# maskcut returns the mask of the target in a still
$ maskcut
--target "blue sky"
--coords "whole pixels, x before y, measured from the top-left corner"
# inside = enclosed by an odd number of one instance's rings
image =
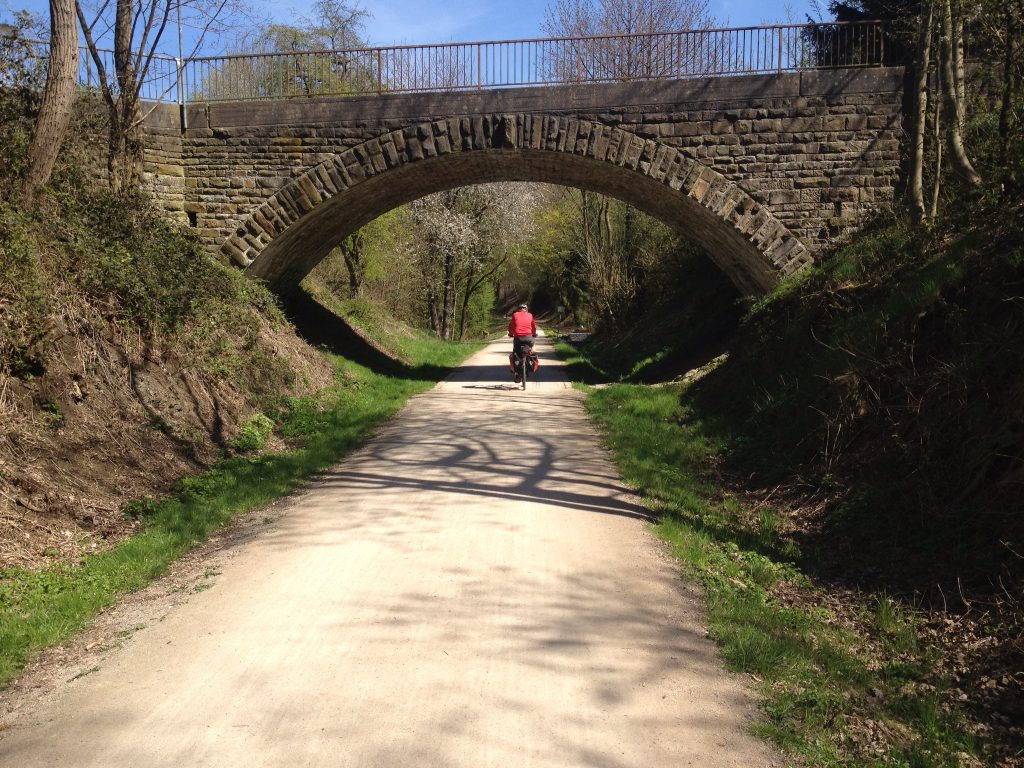
[[[438,12],[425,13],[423,4],[414,0],[368,0],[362,5],[375,16],[367,25],[368,37],[377,44],[440,42],[458,40],[512,39],[541,36],[541,26],[548,0],[476,0],[456,5],[437,2]],[[817,17],[811,0],[711,0],[710,9],[713,15],[728,26],[756,25],[765,22],[785,21],[789,18],[802,23],[808,14]]]
[[[364,31],[371,44],[381,45],[524,38],[541,36],[541,25],[548,0],[477,0],[456,2],[435,2],[433,11],[420,0],[365,0],[360,4],[373,15]],[[816,9],[814,0],[711,0],[709,10],[723,25],[740,26],[789,21],[804,22],[808,15],[818,19],[825,16]],[[252,0],[255,10],[266,17],[287,23],[302,15],[310,5],[310,0]],[[26,9],[42,15],[47,14],[48,0],[0,0],[0,20],[9,21],[15,10]],[[172,33],[167,36],[168,44],[176,37]]]

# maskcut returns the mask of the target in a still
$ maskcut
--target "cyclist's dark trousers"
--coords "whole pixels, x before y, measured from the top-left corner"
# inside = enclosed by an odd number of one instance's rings
[[[526,348],[528,352],[533,348],[535,339],[531,336],[515,336],[513,342],[513,352],[518,355],[521,349]]]

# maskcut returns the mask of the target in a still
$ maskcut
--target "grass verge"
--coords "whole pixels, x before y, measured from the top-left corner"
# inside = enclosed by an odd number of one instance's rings
[[[180,480],[170,498],[141,500],[128,505],[126,512],[144,520],[141,532],[108,551],[85,557],[79,564],[40,571],[17,569],[0,572],[0,687],[19,673],[32,651],[60,642],[87,625],[96,613],[126,593],[140,589],[163,572],[172,561],[205,539],[211,532],[239,514],[261,506],[292,491],[310,475],[328,467],[363,442],[374,427],[394,414],[410,396],[431,387],[435,377],[382,375],[335,356],[336,382],[314,397],[292,399],[272,417],[277,432],[293,446],[290,450],[253,457],[237,456],[225,459],[205,473]],[[416,363],[454,366],[479,346],[437,343],[417,345]],[[446,369],[433,367],[441,375]]]
[[[704,584],[710,630],[730,668],[750,674],[761,690],[764,717],[755,730],[774,741],[796,762],[818,766],[974,766],[977,746],[963,731],[942,695],[943,683],[932,675],[933,650],[919,643],[914,620],[894,602],[883,598],[862,600],[857,608],[835,602],[802,571],[800,548],[782,535],[783,516],[765,505],[754,507],[724,492],[711,470],[723,447],[718,436],[689,409],[683,389],[619,384],[590,392],[586,407],[603,432],[624,478],[660,516],[656,532],[669,542],[685,573]]]

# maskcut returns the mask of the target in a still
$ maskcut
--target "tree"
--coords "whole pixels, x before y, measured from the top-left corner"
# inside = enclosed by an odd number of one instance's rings
[[[206,42],[208,35],[224,33],[227,22],[242,11],[241,0],[109,0],[91,0],[94,4],[87,7],[84,0],[80,0],[75,8],[92,64],[96,70],[101,94],[108,111],[108,180],[112,191],[121,192],[137,186],[141,173],[143,143],[141,129],[144,114],[141,95],[143,87],[153,76],[163,76],[153,70],[171,15],[179,15],[199,31],[189,57],[193,56]],[[113,62],[105,56],[102,46],[109,43],[113,48]],[[164,92],[170,92],[179,83],[172,77]]]
[[[78,57],[78,39],[75,7],[77,0],[50,0],[50,54],[46,84],[29,151],[29,167],[21,185],[22,195],[28,202],[49,179],[69,122],[75,94]]]
[[[142,154],[140,92],[169,19],[173,0],[115,0],[113,19],[109,17],[110,2],[105,2],[97,9],[91,22],[87,20],[85,8],[80,2],[76,7],[79,20],[93,64],[96,68],[103,98],[108,108],[108,181],[113,192],[125,191],[137,185],[140,174]],[[97,41],[98,33],[113,28],[114,71],[110,73]]]
[[[343,0],[317,0],[310,15],[298,17],[296,25],[270,24],[240,38],[235,47],[248,53],[283,54],[257,58],[230,59],[219,68],[206,74],[202,86],[203,95],[214,99],[331,95],[376,90],[375,63],[358,50],[363,46],[362,29],[369,16],[368,12]]]
[[[507,269],[510,263],[521,258],[534,230],[542,201],[537,184],[516,184],[504,183],[472,188],[478,197],[479,215],[475,218],[476,242],[469,252],[462,278],[462,299],[459,316],[459,338],[463,341],[467,336],[470,316],[469,309],[472,300],[485,285]]]
[[[983,180],[967,152],[964,135],[968,99],[965,73],[964,46],[965,25],[970,20],[976,28],[977,49],[981,59],[994,58],[984,55],[992,39],[999,40],[1000,22],[1007,24],[1006,51],[1012,58],[1014,21],[1017,15],[998,13],[981,13],[980,8],[987,1],[1000,8],[1021,5],[1021,0],[843,0],[830,5],[840,21],[849,21],[872,17],[890,21],[894,24],[887,40],[909,37],[910,21],[916,17],[916,45],[902,47],[913,52],[907,59],[912,104],[907,199],[912,216],[916,222],[925,222],[936,214],[944,143],[948,151],[949,163],[954,172],[970,188],[979,187]],[[934,160],[931,170],[934,184],[931,211],[925,205],[924,182],[929,119],[934,138],[932,153]],[[977,34],[987,23],[990,28],[987,34]],[[934,109],[929,115],[929,104],[934,104]]]
[[[561,79],[616,80],[671,76],[682,72],[696,75],[709,65],[707,58],[716,59],[722,54],[707,40],[696,40],[683,50],[670,38],[662,37],[657,33],[707,29],[714,26],[714,19],[707,12],[708,0],[555,0],[546,10],[542,27],[545,33],[554,37],[573,38],[600,37],[596,40],[570,40],[566,47],[557,47],[550,65]]]
[[[351,297],[357,296],[360,289],[365,271],[364,254],[364,237],[361,229],[345,238],[338,246],[343,258],[349,278],[349,293]]]
[[[950,153],[950,162],[955,172],[971,187],[979,187],[983,181],[968,157],[963,141],[966,94],[963,46],[963,13],[958,0],[955,12],[953,6],[953,0],[938,0],[941,4],[940,57],[942,94],[946,116],[946,136]]]
[[[565,250],[563,258],[569,273],[554,281],[568,288],[566,301],[580,318],[585,318],[601,330],[616,333],[625,330],[649,289],[647,276],[658,271],[658,261],[681,246],[666,225],[622,202],[596,193],[579,190],[566,190],[560,205],[565,233],[558,239]]]
[[[555,0],[546,10],[544,31],[552,36],[595,39],[575,41],[569,55],[563,55],[558,64],[562,78],[569,80],[574,66],[588,79],[630,79],[712,71],[726,63],[730,52],[713,37],[698,37],[682,50],[672,37],[661,37],[659,33],[713,28],[715,24],[705,0]],[[668,246],[665,227],[623,203],[595,193],[575,190],[567,192],[561,200],[565,270],[557,277],[560,303],[576,304],[577,314],[587,314],[609,331],[622,330],[641,290],[645,260]]]
[[[924,198],[923,179],[926,127],[928,112],[928,79],[930,70],[933,12],[932,3],[928,0],[922,3],[919,22],[915,76],[914,101],[912,123],[911,164],[908,191],[912,216],[918,224],[928,218]]]
[[[1000,166],[1008,167],[1013,164],[1010,149],[1015,132],[1019,132],[1021,125],[1019,100],[1024,79],[1024,56],[1021,45],[1021,36],[1024,31],[1024,0],[980,0],[981,7],[974,22],[976,32],[971,41],[972,59],[984,58],[993,64],[987,79],[990,92],[998,93],[998,116],[997,120],[998,150],[998,161]]]
[[[419,261],[423,276],[423,292],[431,329],[442,339],[464,338],[468,331],[470,305],[475,295],[490,281],[495,281],[530,237],[539,203],[535,185],[506,183],[462,187],[421,198],[409,206],[414,226],[420,241]]]

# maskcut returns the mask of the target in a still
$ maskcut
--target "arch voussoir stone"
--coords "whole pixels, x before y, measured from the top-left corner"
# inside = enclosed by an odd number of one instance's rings
[[[453,117],[412,124],[386,132],[325,159],[293,179],[254,209],[222,245],[222,251],[237,265],[281,290],[297,283],[343,237],[392,207],[433,192],[465,184],[504,180],[540,181],[586,188],[618,197],[659,217],[702,245],[741,290],[754,294],[769,290],[778,280],[812,263],[812,252],[765,207],[733,181],[676,148],[613,126],[569,116],[515,113]]]

